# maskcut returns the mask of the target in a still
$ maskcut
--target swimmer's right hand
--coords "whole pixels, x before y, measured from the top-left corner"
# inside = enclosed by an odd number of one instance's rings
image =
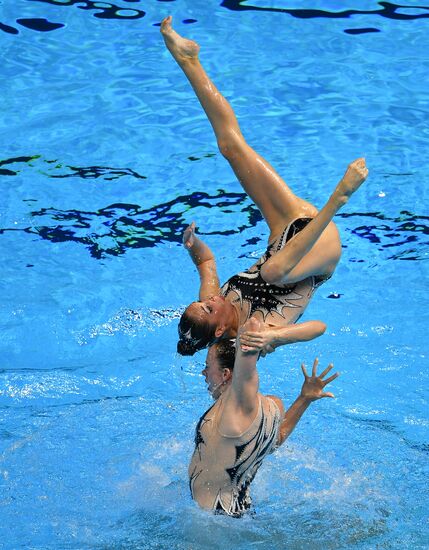
[[[345,202],[359,187],[366,179],[368,175],[368,170],[366,166],[365,158],[360,158],[350,163],[344,175],[339,184],[338,189],[339,194],[344,196]]]
[[[275,351],[275,347],[272,347],[274,346],[267,344],[260,352],[260,357],[266,357],[266,355],[274,352]]]
[[[242,352],[249,353],[261,352],[261,356],[265,356],[267,353],[271,353],[275,349],[271,347],[272,341],[272,335],[269,330],[259,321],[252,316],[240,329],[238,333],[239,345]]]
[[[193,245],[195,241],[195,222],[192,222],[185,230],[183,234],[182,241],[185,248],[188,249],[192,248]]]

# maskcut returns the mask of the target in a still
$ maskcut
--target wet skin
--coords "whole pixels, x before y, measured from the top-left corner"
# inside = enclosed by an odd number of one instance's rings
[[[188,312],[197,319],[208,322],[211,326],[216,327],[223,325],[234,312],[234,306],[222,296],[217,295],[203,301],[193,302],[188,308]]]
[[[216,401],[221,393],[221,388],[226,382],[228,377],[229,369],[222,368],[217,358],[216,350],[216,346],[212,346],[208,351],[205,366],[201,373],[205,378],[205,382],[207,385],[207,390]]]

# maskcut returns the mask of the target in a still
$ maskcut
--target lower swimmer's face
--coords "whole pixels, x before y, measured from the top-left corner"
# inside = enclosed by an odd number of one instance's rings
[[[217,358],[216,351],[216,346],[212,346],[208,351],[207,355],[206,360],[205,368],[202,370],[201,374],[205,377],[205,381],[207,385],[207,390],[212,396],[215,400],[219,395],[219,390],[224,383],[224,379],[223,370]]]

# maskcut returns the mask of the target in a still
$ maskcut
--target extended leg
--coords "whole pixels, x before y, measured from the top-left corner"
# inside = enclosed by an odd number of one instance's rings
[[[161,30],[167,47],[189,80],[210,122],[215,133],[220,151],[229,162],[242,186],[261,211],[270,229],[272,238],[278,235],[290,221],[298,217],[313,216],[318,212],[313,206],[295,195],[270,165],[247,144],[241,132],[235,115],[230,105],[217,89],[204,70],[198,58],[199,47],[195,42],[183,38],[171,28],[171,15],[162,22]]]
[[[338,211],[365,180],[368,174],[364,159],[362,158],[351,163],[346,172],[326,204],[304,229],[289,241],[285,247],[269,259],[262,267],[261,274],[266,281],[273,284],[281,284],[297,282],[311,275],[331,275],[335,268],[340,256],[339,252],[335,253],[337,249],[336,238],[336,229],[331,220]]]
[[[271,231],[270,239],[279,235],[287,224],[298,217],[310,217],[315,218],[279,252],[264,265],[262,274],[267,281],[276,284],[297,281],[311,275],[329,275],[333,272],[341,254],[341,246],[338,232],[332,219],[335,214],[364,180],[366,175],[357,183],[351,183],[345,176],[323,209],[319,212],[309,203],[294,195],[285,183],[270,165],[247,144],[241,132],[236,118],[230,105],[217,89],[204,70],[198,58],[199,47],[195,42],[183,38],[171,28],[171,16],[162,21],[161,31],[167,47],[189,80],[214,130],[220,150],[227,159],[245,190],[260,209]],[[366,170],[364,161],[360,159],[351,165],[363,163],[363,167],[359,165],[359,170]]]

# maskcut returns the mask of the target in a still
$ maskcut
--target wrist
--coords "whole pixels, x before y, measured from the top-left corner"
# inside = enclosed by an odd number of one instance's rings
[[[312,403],[315,399],[309,397],[304,395],[305,394],[300,394],[300,395],[297,400],[298,402],[299,400],[300,404],[307,406]]]
[[[282,330],[271,330],[269,333],[269,340],[268,344],[269,344],[275,347],[289,343],[290,338],[289,334],[289,330],[285,328],[280,329]]]
[[[347,185],[347,183],[343,177],[338,184],[337,187],[334,192],[333,196],[336,202],[343,206],[344,205],[348,202],[349,197],[348,196],[344,194],[343,190],[341,188],[342,186]]]
[[[269,338],[267,344],[275,347],[279,345],[281,343],[279,337],[279,336],[274,330],[273,332],[269,334]]]

